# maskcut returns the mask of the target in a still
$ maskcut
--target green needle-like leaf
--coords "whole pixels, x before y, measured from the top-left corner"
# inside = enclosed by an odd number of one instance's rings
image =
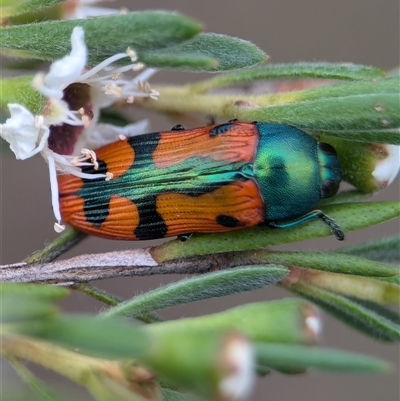
[[[146,325],[143,329],[152,336],[161,337],[168,335],[172,337],[202,330],[210,331],[217,330],[238,330],[247,336],[251,341],[305,344],[314,344],[318,334],[309,322],[318,322],[318,314],[312,305],[301,300],[288,298],[283,300],[268,302],[251,303],[232,308],[225,311],[208,315],[168,321]]]
[[[345,297],[353,301],[369,310],[374,312],[378,315],[383,317],[394,324],[400,326],[400,317],[399,310],[396,311],[396,308],[392,309],[377,303],[352,297]]]
[[[341,372],[345,373],[360,372],[369,372],[373,373],[384,372],[390,368],[389,364],[381,360],[370,357],[337,350],[309,348],[305,346],[295,345],[277,344],[255,343],[255,350],[258,364],[282,371],[283,370],[300,370],[310,368],[325,371]]]
[[[211,273],[185,280],[165,286],[138,296],[132,299],[122,303],[101,314],[104,317],[109,317],[122,315],[129,316],[137,316],[144,315],[150,312],[177,305],[210,298],[220,297],[240,292],[250,291],[261,288],[268,285],[275,284],[286,276],[289,270],[284,267],[271,265],[272,266],[250,266],[246,268],[239,268]]]
[[[324,199],[319,202],[318,206],[327,205],[346,203],[353,203],[363,201],[369,198],[371,198],[372,194],[371,193],[367,193],[356,190],[345,190],[347,191],[342,191],[337,194],[333,197]]]
[[[290,290],[315,303],[339,319],[359,330],[375,338],[385,341],[400,341],[400,325],[375,311],[367,308],[362,303],[356,302],[344,296],[317,287],[309,284],[299,282],[290,286]]]
[[[68,289],[58,286],[40,284],[28,283],[23,284],[13,283],[1,283],[0,288],[0,300],[5,296],[30,296],[30,297],[45,301],[49,301],[58,300],[64,298],[70,294],[70,292]]]
[[[277,252],[257,251],[250,254],[252,261],[281,264],[286,265],[292,265],[325,271],[336,273],[375,277],[389,276],[390,277],[398,274],[398,270],[394,267],[390,265],[374,261],[353,255],[342,255],[334,253],[289,252]]]
[[[159,51],[161,52],[150,52],[141,54],[141,59],[147,66],[152,67],[177,69],[191,71],[199,71],[212,69],[217,67],[219,63],[216,59],[202,54],[188,53],[187,54],[183,53],[182,54],[170,53]]]
[[[300,275],[299,280],[305,282],[312,284],[330,291],[359,299],[372,301],[381,304],[398,304],[400,297],[400,286],[386,281],[375,278],[355,276],[346,274],[342,274],[312,270],[307,272],[305,269],[293,268],[292,275]],[[290,284],[290,276],[288,281]],[[300,276],[303,274],[303,278]]]
[[[53,60],[61,58],[69,52],[71,47],[70,40],[71,32],[75,26],[81,26],[85,31],[85,42],[89,50],[89,64],[96,64],[117,53],[126,51],[127,47],[134,49],[139,55],[143,52],[157,50],[175,45],[191,38],[200,32],[201,26],[195,21],[176,13],[157,11],[148,11],[77,20],[49,21],[39,23],[5,27],[0,32],[0,40],[3,50],[12,51],[19,51],[17,55],[44,60]]]
[[[356,132],[364,130],[391,129],[397,129],[400,125],[400,105],[398,97],[399,85],[399,79],[392,78],[367,81],[349,82],[335,85],[331,85],[287,94],[288,104],[274,104],[263,106],[260,98],[259,107],[241,107],[233,104],[228,114],[246,121],[278,122],[284,124],[294,125],[306,129],[314,129],[328,131],[344,131],[349,132],[348,140],[356,137],[350,134],[352,129]]]
[[[1,12],[2,14],[2,18],[24,14],[30,12],[37,12],[42,9],[53,6],[64,1],[65,0],[25,0],[21,1],[15,0],[10,1],[12,2],[6,1],[8,2],[2,2]]]
[[[93,297],[99,301],[104,303],[109,306],[113,306],[117,305],[123,301],[121,298],[104,290],[98,288],[86,283],[81,283],[79,284],[75,284],[71,287],[74,289],[82,292],[89,296]]]
[[[271,229],[264,227],[257,227],[250,229],[220,234],[194,235],[183,245],[181,241],[172,241],[152,249],[153,256],[159,261],[171,260],[175,258],[214,253],[258,249],[268,246],[299,241],[307,239],[326,236],[331,234],[327,226],[320,221],[314,221],[289,229]],[[400,215],[400,206],[398,201],[388,202],[353,203],[323,206],[322,210],[335,220],[340,225],[344,232],[356,230],[387,221]]]
[[[339,253],[343,253],[349,255],[362,256],[369,259],[377,261],[394,262],[400,262],[400,236],[396,235],[396,236],[384,238],[378,240],[365,243],[364,244],[350,247],[337,249],[333,252]]]
[[[26,284],[2,283],[0,286],[0,322],[4,323],[8,323],[46,318],[55,314],[57,309],[50,301],[62,299],[68,295],[69,291],[65,288],[47,285],[35,284]]]
[[[102,356],[116,358],[135,358],[143,352],[148,342],[143,332],[137,327],[131,323],[121,320],[102,320],[95,317],[79,315],[81,316],[64,316],[56,318],[43,319],[42,321],[31,322],[24,324],[22,323],[13,325],[13,332],[30,336],[61,344],[66,346],[78,348]]]
[[[33,76],[22,76],[20,77],[8,78],[0,79],[1,94],[0,99],[0,106],[3,110],[5,118],[9,118],[9,114],[7,105],[10,103],[18,103],[27,107],[34,113],[40,114],[44,107],[47,99],[37,91],[33,89],[32,84]]]
[[[302,78],[336,79],[345,80],[362,80],[383,77],[386,73],[378,68],[361,65],[333,63],[294,63],[292,64],[272,64],[248,70],[240,71],[222,75],[205,81],[189,85],[190,89],[198,92],[204,92],[211,89],[254,81],[260,80],[275,79]]]
[[[331,134],[347,134],[346,139],[364,141],[363,133],[373,131],[385,134],[390,132],[393,137],[399,136],[400,118],[400,104],[398,97],[400,83],[398,77],[361,81],[343,82],[335,84],[322,86],[306,90],[253,95],[241,94],[199,93],[199,88],[189,85],[185,87],[163,86],[154,87],[160,92],[159,102],[148,102],[143,106],[163,112],[196,113],[207,114],[231,119],[236,118],[243,121],[255,121],[293,125],[311,132]]]
[[[155,62],[157,57],[161,57],[164,54],[179,55],[181,54],[186,57],[190,54],[197,54],[209,57],[212,60],[217,60],[213,65],[199,65],[197,66],[193,64],[181,65],[182,69],[190,70],[215,72],[242,68],[252,66],[266,61],[267,57],[263,51],[253,44],[247,41],[240,39],[218,34],[206,33],[208,34],[200,34],[188,41],[173,47],[170,47],[155,53],[147,52],[143,54],[143,60],[147,65],[156,66]]]
[[[379,280],[384,281],[388,283],[396,284],[396,285],[400,286],[400,273],[400,269],[398,270],[399,274],[398,274],[395,276],[387,277],[383,277],[379,278]]]
[[[4,332],[8,332],[9,328],[6,324],[13,324],[16,322],[31,322],[40,319],[51,317],[57,312],[57,308],[53,305],[43,299],[30,295],[16,292],[16,294],[10,293],[2,294],[0,300],[0,323],[4,325]]]
[[[382,128],[383,129],[358,130],[347,131],[339,130],[332,130],[326,131],[322,130],[317,133],[321,135],[325,134],[330,136],[349,140],[353,139],[354,140],[366,142],[383,143],[391,144],[400,145],[400,133],[399,128],[386,129]]]
[[[49,244],[43,249],[34,253],[24,260],[24,262],[29,263],[42,263],[49,262],[53,260],[65,252],[70,249],[81,241],[86,238],[87,235],[77,230],[70,228],[62,234]]]

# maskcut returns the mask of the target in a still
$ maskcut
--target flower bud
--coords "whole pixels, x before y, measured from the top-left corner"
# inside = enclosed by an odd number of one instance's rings
[[[399,146],[389,144],[358,142],[346,140],[340,138],[324,136],[323,141],[332,145],[337,152],[343,172],[343,179],[353,185],[359,190],[365,192],[372,192],[379,191],[385,188],[394,181],[399,171],[400,163],[400,155]]]
[[[179,327],[175,330],[170,328],[166,331],[162,330],[153,331],[149,329],[152,346],[145,353],[141,361],[155,372],[159,377],[161,381],[165,380],[174,386],[194,392],[210,399],[225,401],[237,401],[247,399],[253,387],[255,371],[253,350],[249,341],[241,334],[235,331],[221,331],[188,327],[187,329]]]

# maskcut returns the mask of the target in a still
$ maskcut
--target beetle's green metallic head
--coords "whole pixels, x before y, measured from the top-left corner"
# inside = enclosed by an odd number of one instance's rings
[[[285,125],[256,123],[260,136],[256,158],[253,167],[253,171],[263,197],[266,209],[266,220],[282,220],[300,216],[312,210],[321,199],[333,196],[337,192],[341,179],[341,170],[335,150],[328,144],[318,142],[311,137],[297,128]]]

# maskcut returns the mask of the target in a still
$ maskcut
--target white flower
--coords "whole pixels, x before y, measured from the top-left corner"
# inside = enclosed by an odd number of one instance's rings
[[[223,377],[219,384],[219,394],[221,399],[225,400],[236,401],[243,400],[248,398],[253,388],[255,380],[254,368],[255,364],[255,356],[250,342],[243,336],[233,332],[221,347],[220,354],[220,358],[226,371],[225,377]]]
[[[84,42],[84,31],[80,26],[73,29],[71,37],[71,42],[72,48],[70,54],[57,61],[53,62],[48,73],[44,76],[43,80],[44,86],[41,88],[44,95],[50,98],[62,99],[63,95],[62,90],[68,85],[78,80],[87,63],[87,49]]]
[[[23,160],[29,158],[38,153],[43,149],[46,144],[49,134],[49,128],[45,126],[41,126],[30,111],[23,106],[18,104],[8,104],[11,116],[1,127],[0,136],[8,142],[9,142],[11,150],[15,153],[17,159]]]
[[[49,99],[50,104],[47,108],[48,110],[45,116],[47,122],[54,125],[65,123],[73,125],[83,125],[82,116],[82,110],[71,110],[62,98],[65,97],[65,89],[75,83],[80,83],[90,85],[92,107],[90,111],[92,115],[101,108],[109,106],[117,100],[124,99],[131,103],[135,97],[150,97],[157,100],[158,93],[150,88],[146,81],[156,70],[148,69],[131,80],[123,78],[121,74],[131,70],[136,71],[144,67],[141,63],[136,63],[136,54],[130,49],[125,53],[119,53],[105,60],[101,63],[88,71],[84,71],[87,61],[87,50],[84,40],[84,30],[80,27],[74,27],[71,37],[71,43],[72,49],[70,54],[52,63],[50,70],[47,74],[37,74],[33,82],[36,89]],[[131,58],[132,64],[121,67],[111,67],[111,64],[118,60],[127,57]]]
[[[398,174],[400,167],[400,147],[396,145],[384,144],[375,144],[376,147],[379,148],[379,154],[382,155],[380,159],[376,161],[375,169],[373,170],[372,175],[375,180],[375,184],[378,189],[382,189],[386,187],[391,184]]]
[[[33,81],[34,87],[48,99],[42,114],[34,116],[25,106],[18,104],[8,104],[11,116],[1,127],[0,136],[7,141],[18,159],[26,159],[40,152],[49,165],[53,209],[57,220],[56,231],[62,230],[58,201],[57,170],[88,179],[102,178],[109,179],[105,174],[86,174],[81,171],[81,166],[97,163],[95,153],[87,148],[94,149],[115,141],[119,137],[139,135],[149,131],[147,121],[120,127],[116,127],[110,124],[98,124],[100,110],[121,99],[131,103],[136,96],[157,98],[158,93],[152,90],[145,81],[156,71],[149,68],[131,80],[123,78],[122,73],[131,70],[137,71],[144,66],[136,61],[136,55],[132,50],[114,55],[90,70],[85,70],[87,59],[87,50],[84,40],[84,32],[82,28],[74,27],[71,37],[71,53],[51,64],[48,74],[37,74]],[[110,65],[118,60],[129,56],[132,63],[122,67],[114,67]]]

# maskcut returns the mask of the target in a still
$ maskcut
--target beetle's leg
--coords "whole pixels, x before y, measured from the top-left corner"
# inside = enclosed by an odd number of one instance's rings
[[[330,229],[333,234],[336,238],[338,240],[342,241],[344,238],[344,234],[342,230],[335,220],[334,220],[321,211],[319,210],[314,210],[300,217],[290,221],[281,223],[275,222],[267,222],[267,225],[272,228],[289,228],[297,226],[311,220],[318,219],[322,220]]]
[[[214,125],[216,124],[215,119],[216,118],[212,115],[207,115],[207,125]]]
[[[189,239],[192,235],[192,233],[189,233],[185,234],[181,234],[177,236],[180,241],[184,242]]]

